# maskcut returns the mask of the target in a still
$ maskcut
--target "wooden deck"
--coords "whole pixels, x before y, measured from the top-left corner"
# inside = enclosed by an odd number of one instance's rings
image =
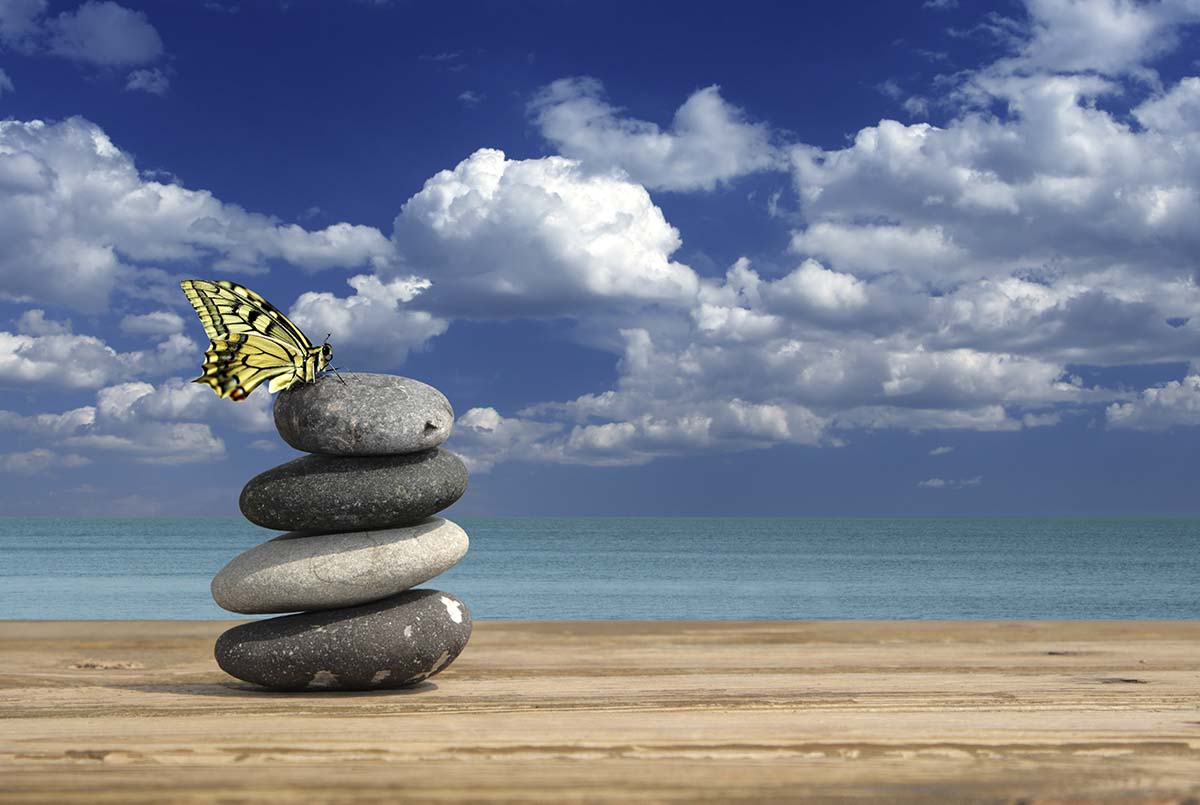
[[[315,801],[329,802],[462,801],[758,802],[809,800],[1145,800],[1170,803],[1200,796],[1200,622],[483,622],[453,668],[413,691],[351,694],[274,694],[251,689],[220,673],[210,655],[213,641],[229,622],[0,622],[0,802]]]

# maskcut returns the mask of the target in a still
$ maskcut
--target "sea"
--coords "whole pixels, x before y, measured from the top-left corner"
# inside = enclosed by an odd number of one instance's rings
[[[1053,519],[989,518],[920,519],[720,518],[606,518],[455,518],[471,536],[471,551],[459,565],[426,585],[449,591],[467,602],[478,619],[1200,619],[1200,518]],[[238,519],[0,519],[0,619],[218,619],[236,617],[216,607],[209,593],[210,578],[234,555],[274,535]]]

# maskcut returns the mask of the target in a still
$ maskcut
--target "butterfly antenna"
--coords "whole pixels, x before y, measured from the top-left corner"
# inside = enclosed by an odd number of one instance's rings
[[[343,379],[338,371],[338,367],[330,367],[329,370],[333,372],[337,378],[340,383],[347,385],[344,379]],[[324,341],[324,345],[328,345],[332,333],[327,333],[326,337]]]

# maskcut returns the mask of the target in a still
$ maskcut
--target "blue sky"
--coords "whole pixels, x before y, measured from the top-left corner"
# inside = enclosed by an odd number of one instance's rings
[[[401,372],[441,387],[460,415],[451,444],[474,470],[459,514],[1112,514],[1196,512],[1193,466],[1199,421],[1200,93],[1195,0],[1030,0],[1023,2],[738,3],[161,3],[0,0],[0,503],[10,514],[232,514],[244,479],[293,455],[272,430],[265,388],[237,406],[193,384],[206,340],[176,284],[181,277],[231,278],[264,293],[318,340],[330,331],[338,364],[355,370]]]

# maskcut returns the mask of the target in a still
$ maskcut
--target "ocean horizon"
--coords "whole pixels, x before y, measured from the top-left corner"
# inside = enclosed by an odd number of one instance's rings
[[[582,518],[454,517],[471,537],[471,551],[457,567],[421,586],[446,590],[464,599],[479,619],[702,619],[706,620],[811,619],[1200,619],[1195,580],[1200,574],[1200,517],[1048,518],[826,518],[594,517]],[[236,554],[275,535],[239,519],[105,518],[101,519],[0,518],[0,620],[223,619],[242,617],[217,608],[209,592],[210,578]]]

